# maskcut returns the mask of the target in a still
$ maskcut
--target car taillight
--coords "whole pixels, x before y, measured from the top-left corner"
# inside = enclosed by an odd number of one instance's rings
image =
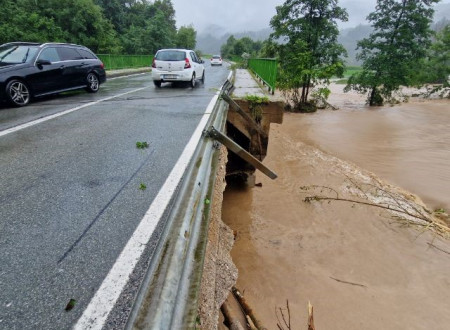
[[[103,70],[104,68],[104,64],[105,63],[101,62],[100,66]]]
[[[184,68],[186,69],[191,68],[191,66],[190,62],[188,58],[185,58],[185,64]]]
[[[156,68],[156,65],[155,58],[153,58],[152,63],[152,68]]]

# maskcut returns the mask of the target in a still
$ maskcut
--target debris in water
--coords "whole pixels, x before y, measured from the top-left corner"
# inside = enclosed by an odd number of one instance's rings
[[[308,330],[315,330],[314,322],[313,311],[313,307],[309,301],[308,303],[308,316],[309,314],[308,321]]]

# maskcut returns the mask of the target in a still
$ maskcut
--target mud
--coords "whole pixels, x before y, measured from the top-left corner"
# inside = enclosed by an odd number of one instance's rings
[[[423,191],[421,186],[403,186],[398,174],[407,173],[407,182],[422,181],[427,188],[438,174],[448,183],[449,163],[436,165],[428,159],[436,153],[429,150],[415,158],[406,154],[417,152],[416,144],[429,137],[427,129],[412,130],[428,119],[426,115],[408,111],[404,106],[376,110],[362,109],[368,119],[366,125],[373,123],[373,131],[361,127],[360,106],[354,104],[362,99],[358,96],[349,94],[342,102],[347,107],[335,112],[324,112],[311,115],[297,114],[286,114],[282,125],[272,124],[268,152],[264,163],[278,174],[279,178],[273,181],[257,172],[256,182],[263,185],[252,189],[229,186],[225,192],[223,206],[223,219],[237,234],[231,257],[240,271],[237,286],[268,329],[277,329],[276,307],[284,307],[289,299],[292,329],[306,328],[308,313],[308,300],[314,305],[315,329],[448,329],[450,318],[448,311],[448,297],[450,293],[450,242],[421,227],[409,226],[393,212],[361,204],[338,201],[315,201],[306,204],[304,200],[307,195],[337,193],[340,198],[354,199],[364,198],[360,192],[368,187],[377,186],[388,194],[422,205],[420,198],[386,181],[391,182],[418,193]],[[434,171],[426,175],[409,172],[415,161],[427,159]],[[431,196],[426,193],[424,199],[439,205],[448,205],[447,194],[440,199],[440,192]],[[396,132],[399,124],[408,129],[402,140]],[[436,125],[434,133],[442,132],[444,123],[437,121],[429,124]],[[358,144],[373,141],[367,154]],[[386,151],[393,143],[396,148],[404,147],[403,152],[394,157],[400,151]],[[314,185],[328,188],[306,190],[301,188]],[[393,167],[387,160],[393,158],[399,163]],[[387,174],[392,167],[396,169],[392,178]],[[402,116],[414,118],[408,124]],[[387,115],[382,113],[389,110],[397,111]],[[377,155],[364,162],[373,152]],[[381,158],[385,151],[389,157]],[[376,175],[362,168],[372,170]]]

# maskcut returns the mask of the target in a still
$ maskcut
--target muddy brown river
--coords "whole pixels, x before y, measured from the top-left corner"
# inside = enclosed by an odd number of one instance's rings
[[[379,186],[383,194],[419,203],[421,198],[429,209],[443,208],[450,210],[450,102],[437,100],[429,101],[416,100],[394,107],[371,108],[364,106],[364,99],[359,95],[334,92],[329,102],[340,107],[338,111],[325,110],[312,114],[286,114],[282,125],[272,123],[268,151],[264,163],[279,175],[278,180],[271,180],[257,172],[255,181],[262,186],[251,189],[228,187],[224,194],[223,220],[237,233],[232,257],[239,270],[238,286],[262,323],[269,329],[277,329],[281,319],[280,308],[287,314],[285,301],[289,301],[292,329],[306,329],[308,301],[313,304],[316,329],[433,329],[446,330],[450,322],[447,299],[450,294],[450,240],[438,236],[431,231],[412,225],[392,212],[360,204],[335,201],[304,203],[305,196],[319,194],[355,199],[355,192]],[[304,186],[328,188],[304,190]]]
[[[433,209],[439,208],[450,209],[450,101],[416,101],[392,107],[371,108],[360,105],[352,105],[337,111],[324,111],[304,116],[299,126],[299,130],[303,132],[302,140],[340,158],[351,161],[361,167],[369,170],[381,177],[418,195]]]

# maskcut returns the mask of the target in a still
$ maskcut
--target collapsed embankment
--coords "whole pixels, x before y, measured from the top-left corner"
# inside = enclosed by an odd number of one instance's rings
[[[388,183],[355,165],[337,158],[308,143],[298,128],[304,114],[285,114],[284,124],[273,124],[265,164],[280,176],[275,182],[257,173],[256,182],[261,184],[252,189],[231,187],[225,191],[222,219],[234,230],[235,241],[231,254],[239,272],[236,286],[241,290],[263,324],[269,329],[275,329],[280,321],[279,308],[284,308],[289,300],[292,328],[306,328],[308,300],[314,305],[316,329],[446,329],[450,320],[445,302],[450,291],[450,282],[447,277],[450,270],[450,244],[438,222],[427,222],[433,217],[418,197]],[[232,232],[219,225],[226,234],[226,248],[212,244],[214,253],[211,258],[216,264],[224,266],[223,260],[233,238]],[[201,329],[214,329],[217,325],[219,301],[215,301],[214,312],[205,310],[213,319],[210,324],[201,322]],[[218,278],[223,277],[232,266],[218,267],[211,271]],[[205,281],[204,286],[219,292],[218,282]]]

